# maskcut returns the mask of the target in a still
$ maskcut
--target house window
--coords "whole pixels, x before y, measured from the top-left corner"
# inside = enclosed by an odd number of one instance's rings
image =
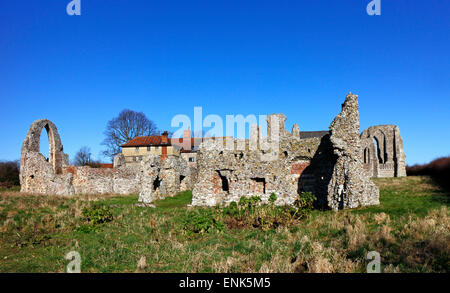
[[[135,150],[137,152],[139,152],[139,147],[136,147]]]
[[[147,152],[150,152],[151,151],[151,147],[149,146],[147,146]]]
[[[142,161],[143,157],[141,156],[139,156],[139,161]]]
[[[158,150],[159,148],[159,146],[155,146],[155,150]]]
[[[136,162],[137,161],[137,157],[133,156],[133,161]]]
[[[194,162],[195,161],[194,157],[189,157],[189,162]]]

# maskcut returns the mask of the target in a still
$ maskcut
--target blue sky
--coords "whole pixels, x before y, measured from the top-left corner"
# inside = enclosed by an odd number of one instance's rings
[[[124,108],[142,111],[162,129],[176,131],[169,124],[175,114],[193,115],[193,107],[202,106],[204,115],[251,114],[285,113],[288,118],[286,126],[290,129],[293,123],[299,123],[302,130],[325,130],[340,110],[340,106],[349,90],[359,95],[361,130],[376,124],[396,124],[400,127],[408,164],[424,163],[440,156],[450,155],[450,57],[450,0],[411,1],[407,0],[382,0],[382,16],[368,16],[365,9],[370,0],[310,0],[306,1],[260,0],[195,1],[191,0],[147,0],[123,1],[81,0],[82,16],[68,16],[65,9],[70,0],[17,0],[0,2],[0,121],[3,130],[0,149],[0,159],[19,159],[21,145],[33,120],[44,118],[52,120],[58,127],[66,152],[72,157],[81,146],[88,145],[96,158],[101,151],[106,123]]]

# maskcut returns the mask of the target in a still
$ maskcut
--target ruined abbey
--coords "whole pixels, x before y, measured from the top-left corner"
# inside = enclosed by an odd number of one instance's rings
[[[260,196],[264,203],[273,192],[277,195],[276,205],[292,205],[302,192],[312,192],[317,198],[317,206],[334,210],[379,204],[379,191],[369,177],[406,177],[403,144],[398,126],[392,125],[373,126],[360,133],[358,103],[357,96],[350,93],[345,99],[340,113],[333,120],[327,132],[302,132],[296,123],[291,132],[285,129],[286,117],[282,114],[272,114],[267,117],[268,135],[263,138],[260,126],[252,125],[249,139],[237,139],[230,137],[203,140],[195,154],[195,165],[176,155],[148,153],[135,164],[122,164],[123,157],[116,157],[114,168],[107,169],[70,166],[68,158],[64,151],[56,126],[50,120],[38,120],[31,125],[22,147],[20,169],[21,191],[27,193],[64,195],[87,194],[139,194],[139,201],[146,204],[158,199],[174,195],[183,190],[193,190],[192,206],[226,205],[245,196]],[[49,138],[49,159],[40,154],[40,134],[45,127]]]

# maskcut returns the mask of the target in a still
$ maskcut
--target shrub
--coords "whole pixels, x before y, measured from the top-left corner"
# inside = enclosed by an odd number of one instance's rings
[[[187,214],[187,216],[184,220],[184,230],[188,235],[209,233],[215,231],[221,232],[224,230],[225,226],[218,218],[216,213],[214,209],[200,209],[202,210],[192,212]]]
[[[269,198],[269,204],[263,205],[261,203],[261,198],[257,196],[253,196],[249,198],[244,197],[240,198],[239,203],[232,202],[229,206],[222,209],[225,220],[229,227],[233,228],[240,227],[240,228],[247,227],[260,228],[264,230],[275,228],[282,225],[284,226],[288,226],[305,217],[312,209],[315,198],[312,193],[302,193],[293,206],[275,206],[275,202],[277,198],[276,194],[272,193]]]
[[[104,223],[109,222],[113,220],[113,216],[111,211],[110,211],[109,207],[97,205],[93,205],[93,206],[86,208],[83,209],[82,214],[87,221],[93,225],[103,224]]]
[[[100,228],[102,224],[113,221],[113,214],[108,207],[95,204],[93,206],[82,209],[83,220],[88,224],[83,224],[78,227],[76,231],[87,233],[96,231]]]
[[[277,199],[277,197],[275,193],[271,193],[270,197],[269,198],[269,203],[273,205]]]

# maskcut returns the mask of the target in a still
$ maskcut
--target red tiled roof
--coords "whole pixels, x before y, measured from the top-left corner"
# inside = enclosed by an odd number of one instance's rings
[[[161,136],[147,136],[143,137],[138,137],[120,146],[123,147],[132,147],[149,146],[172,145],[183,147],[184,145],[184,138],[173,138],[169,139],[169,144],[162,144],[162,140]],[[199,146],[203,140],[212,139],[219,139],[217,138],[212,137],[209,137],[205,138],[191,138],[191,148],[194,146]],[[225,137],[222,138],[225,139]]]
[[[134,139],[129,141],[121,146],[122,147],[129,147],[148,146],[171,145],[170,144],[170,139],[168,144],[164,144],[163,145],[161,136],[147,136],[143,137],[137,137]]]
[[[100,164],[100,168],[113,168],[113,164]]]

